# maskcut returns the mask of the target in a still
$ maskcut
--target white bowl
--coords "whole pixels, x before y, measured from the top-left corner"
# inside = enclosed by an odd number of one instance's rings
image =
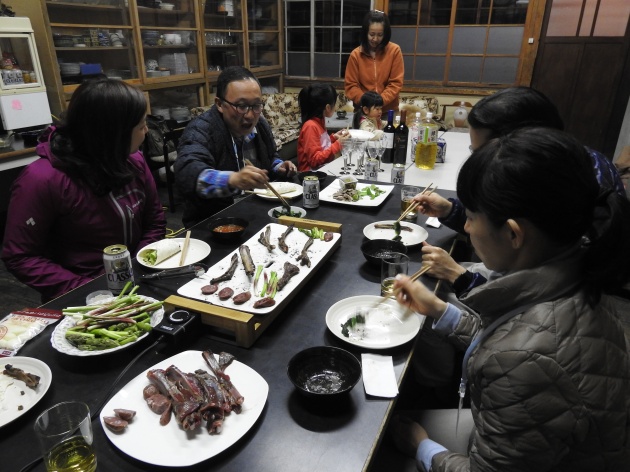
[[[173,10],[175,6],[174,4],[168,3],[161,3],[160,5],[160,9],[169,10]]]
[[[284,206],[279,206],[271,209],[268,213],[269,217],[271,218],[273,222],[278,222],[278,218],[275,218],[273,215],[274,211],[279,211],[286,210]],[[291,207],[291,211],[295,213],[300,213],[300,218],[304,218],[306,215],[306,210],[300,207],[292,206]]]

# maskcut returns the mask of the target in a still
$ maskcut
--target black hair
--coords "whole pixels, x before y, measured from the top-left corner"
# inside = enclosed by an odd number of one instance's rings
[[[618,292],[630,277],[630,201],[610,189],[601,189],[593,172],[591,159],[584,147],[568,133],[550,128],[532,127],[516,130],[508,135],[490,140],[471,155],[461,168],[457,181],[457,195],[467,210],[484,214],[498,228],[509,219],[526,218],[556,244],[567,247],[577,244],[584,238],[586,245],[583,274],[584,288],[591,303],[597,303],[602,292]]]
[[[120,80],[100,78],[82,84],[76,89],[72,96],[62,124],[51,137],[51,150],[58,160],[54,165],[72,177],[79,179],[86,183],[96,195],[104,195],[114,189],[120,189],[134,178],[135,171],[128,161],[130,153],[132,132],[145,116],[147,109],[147,103],[142,91]]]
[[[363,107],[367,107],[370,109],[376,106],[383,106],[383,100],[382,96],[378,93],[374,91],[367,91],[361,96],[360,105],[355,112],[353,120],[353,128],[357,129],[359,127],[363,113]]]
[[[529,87],[511,87],[497,92],[492,95],[485,97],[474,105],[468,116],[468,121],[471,128],[478,129],[482,128],[490,131],[490,138],[504,135],[518,128],[528,126],[537,126],[563,130],[564,124],[557,108],[545,95]]]
[[[382,23],[384,36],[382,41],[376,50],[383,50],[391,40],[391,25],[387,14],[381,11],[375,10],[371,10],[365,15],[362,26],[361,35],[361,47],[366,54],[369,54],[369,43],[368,34],[370,25],[374,23]]]
[[[224,100],[227,87],[231,82],[245,80],[254,80],[260,87],[260,82],[249,69],[241,66],[228,66],[220,74],[217,80],[216,91],[216,96]]]
[[[329,84],[314,83],[303,88],[298,95],[298,102],[300,107],[302,124],[314,117],[323,118],[324,111],[327,105],[335,106],[338,94],[334,87]]]

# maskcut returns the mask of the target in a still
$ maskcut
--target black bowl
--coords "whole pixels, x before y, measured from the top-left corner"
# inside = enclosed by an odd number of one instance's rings
[[[402,242],[385,239],[376,239],[365,241],[361,246],[361,251],[368,262],[373,265],[380,267],[382,258],[388,257],[393,253],[398,253],[407,254],[407,247]]]
[[[358,359],[351,353],[342,349],[330,346],[318,346],[305,349],[294,355],[288,364],[287,375],[299,392],[308,398],[315,399],[336,399],[348,393],[356,384],[361,376],[361,365]]]
[[[321,184],[328,176],[328,174],[322,171],[304,171],[306,172],[302,172],[298,173],[298,178],[301,184],[302,183],[303,183],[304,178],[308,176],[313,176],[317,177],[320,183]]]
[[[20,133],[20,134],[24,142],[24,147],[33,147],[37,145],[39,136],[44,130],[39,130],[24,131]]]
[[[212,220],[207,227],[211,230],[212,237],[219,241],[227,241],[225,242],[234,241],[240,239],[245,232],[249,222],[243,218],[233,217],[225,217]],[[217,231],[218,226],[235,225],[240,227],[241,229],[235,231],[223,232]]]

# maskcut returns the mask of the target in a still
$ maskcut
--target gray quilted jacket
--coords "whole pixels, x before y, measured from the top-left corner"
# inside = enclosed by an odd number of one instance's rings
[[[578,251],[571,251],[542,267],[511,273],[474,289],[461,301],[481,315],[465,312],[450,339],[465,348],[479,329],[514,308],[536,301],[541,302],[503,324],[474,350],[467,367],[472,411],[475,424],[469,457],[447,452],[436,454],[433,458],[431,471],[520,471],[535,472],[552,471],[630,471],[630,366],[629,351],[618,317],[630,309],[628,302],[605,296],[594,309],[587,305],[579,289],[580,259]],[[572,287],[576,288],[572,295],[556,297]]]

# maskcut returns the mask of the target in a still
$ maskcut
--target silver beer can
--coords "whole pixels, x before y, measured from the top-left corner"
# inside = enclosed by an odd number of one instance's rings
[[[377,181],[378,173],[379,163],[377,159],[368,159],[365,163],[364,179],[370,181]]]
[[[315,176],[306,176],[303,181],[303,204],[304,208],[317,208],[319,205],[319,193],[320,187],[318,178]]]
[[[405,166],[401,164],[394,164],[391,171],[391,183],[398,184],[402,184],[404,183],[405,175]]]
[[[113,294],[119,294],[129,281],[135,284],[130,253],[125,245],[119,244],[109,246],[104,249],[103,258],[108,288]]]
[[[438,148],[437,146],[436,163],[445,163],[447,145],[446,141],[442,138],[439,138],[437,142]]]

